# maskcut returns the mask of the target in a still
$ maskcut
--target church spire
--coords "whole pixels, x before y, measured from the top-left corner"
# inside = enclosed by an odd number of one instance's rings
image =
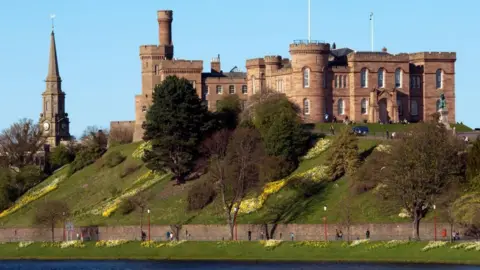
[[[50,46],[49,65],[48,70],[48,74],[46,80],[48,82],[52,82],[52,81],[56,82],[61,81],[60,75],[59,72],[57,54],[55,40],[55,35],[53,29],[52,30],[51,35]]]

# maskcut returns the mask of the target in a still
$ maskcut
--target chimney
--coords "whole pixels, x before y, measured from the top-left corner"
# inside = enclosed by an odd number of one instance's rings
[[[213,58],[212,57],[211,64],[211,72],[214,73],[221,73],[221,65],[220,60],[220,56],[218,53],[218,56]]]

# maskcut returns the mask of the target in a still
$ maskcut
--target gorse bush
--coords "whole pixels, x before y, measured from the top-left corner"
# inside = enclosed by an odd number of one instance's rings
[[[188,193],[187,200],[188,205],[187,206],[187,211],[201,210],[213,201],[216,195],[216,192],[212,183],[208,181],[203,181],[194,184]]]
[[[72,162],[75,158],[75,154],[73,150],[69,149],[63,145],[58,145],[53,151],[50,155],[49,159],[53,170],[54,170]]]
[[[101,148],[95,147],[85,147],[80,150],[76,156],[74,161],[71,163],[69,168],[68,175],[69,176],[73,175],[76,172],[91,164],[93,164],[97,159],[101,157],[105,150]]]
[[[112,168],[118,165],[123,162],[126,158],[125,154],[124,156],[120,151],[115,151],[108,153],[104,158],[104,165],[110,168]]]
[[[135,204],[132,200],[128,199],[126,200],[124,200],[120,203],[119,210],[122,215],[127,215],[134,211],[136,209],[136,205]]]

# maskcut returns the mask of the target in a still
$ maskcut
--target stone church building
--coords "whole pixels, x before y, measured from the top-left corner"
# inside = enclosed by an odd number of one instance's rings
[[[355,51],[349,48],[336,48],[335,44],[318,41],[295,41],[289,45],[290,58],[274,55],[246,60],[246,72],[240,72],[235,68],[223,73],[219,56],[212,59],[209,72],[203,72],[203,60],[183,60],[174,58],[174,47],[172,37],[173,11],[161,10],[157,12],[159,32],[159,45],[140,45],[140,57],[142,68],[142,92],[135,96],[135,121],[111,121],[111,129],[123,127],[134,129],[134,141],[140,141],[143,135],[142,125],[148,108],[151,104],[153,90],[166,76],[174,75],[188,79],[211,110],[216,110],[216,102],[229,95],[238,95],[243,102],[251,96],[265,89],[271,89],[284,93],[301,108],[303,121],[310,123],[337,120],[349,120],[357,122],[396,122],[406,120],[410,122],[418,122],[426,119],[438,110],[440,93],[444,93],[449,107],[449,121],[455,122],[455,52],[426,52],[390,54],[385,48],[379,52]]]

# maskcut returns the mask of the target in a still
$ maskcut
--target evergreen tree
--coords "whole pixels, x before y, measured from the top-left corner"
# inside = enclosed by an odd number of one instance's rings
[[[239,122],[239,115],[241,111],[241,101],[237,95],[230,95],[218,101],[217,106],[216,118],[218,119],[220,126],[232,130],[236,128]]]
[[[190,172],[193,167],[193,164],[198,154],[198,147],[206,132],[210,130],[211,118],[206,106],[202,104],[192,85],[188,80],[179,78],[174,76],[169,76],[159,85],[155,89],[153,95],[153,101],[152,105],[148,111],[146,117],[144,140],[151,140],[152,144],[152,149],[146,152],[144,159],[148,168],[157,171],[170,171],[174,176],[178,183],[183,183],[185,178]]]
[[[346,127],[341,130],[340,134],[336,137],[331,147],[330,156],[327,160],[331,161],[330,162],[327,172],[331,180],[335,180],[339,178],[345,174],[352,175],[360,165],[360,161],[358,145],[358,139],[351,129]]]

